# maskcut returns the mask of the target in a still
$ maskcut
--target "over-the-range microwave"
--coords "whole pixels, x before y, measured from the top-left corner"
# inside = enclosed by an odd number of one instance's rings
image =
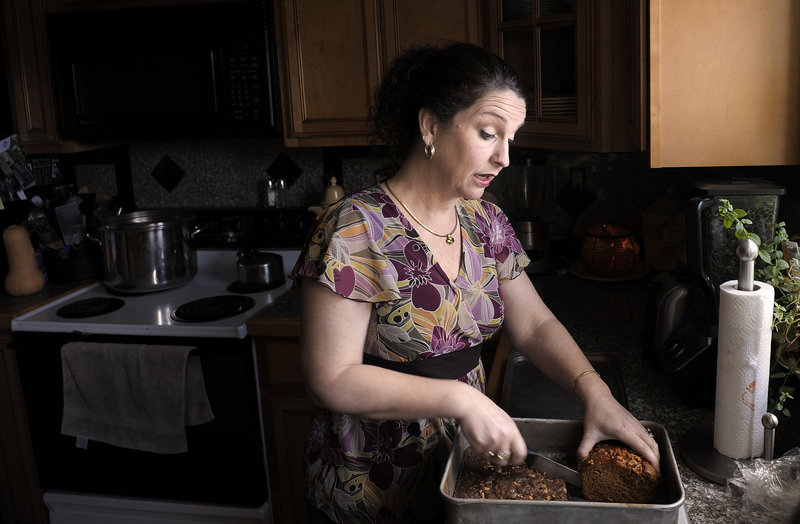
[[[280,134],[279,94],[275,68],[272,9],[272,0],[229,0],[224,2],[169,5],[118,9],[89,10],[48,15],[48,32],[61,134],[64,138],[91,141],[218,138],[248,136],[274,136]]]

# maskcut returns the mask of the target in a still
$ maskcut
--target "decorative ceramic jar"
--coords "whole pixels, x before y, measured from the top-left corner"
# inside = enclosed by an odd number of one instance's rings
[[[586,234],[583,239],[580,252],[582,262],[588,272],[602,276],[620,276],[632,272],[635,268],[639,253],[639,245],[634,240],[631,230],[624,226],[609,224],[596,224],[588,225]]]

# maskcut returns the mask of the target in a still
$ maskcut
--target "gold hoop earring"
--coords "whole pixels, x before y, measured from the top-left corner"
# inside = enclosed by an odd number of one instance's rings
[[[436,150],[433,144],[426,144],[424,150],[425,154],[428,159],[431,159],[434,155]]]

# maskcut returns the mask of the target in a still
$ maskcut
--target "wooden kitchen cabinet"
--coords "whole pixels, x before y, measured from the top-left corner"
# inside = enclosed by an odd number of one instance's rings
[[[528,103],[526,122],[515,138],[515,144],[520,146],[581,151],[610,152],[639,151],[646,147],[647,116],[645,52],[646,11],[643,0],[492,0],[487,4],[488,47],[507,61],[522,77]]]
[[[270,479],[270,496],[273,507],[273,521],[288,524],[306,522],[305,482],[303,457],[309,423],[315,407],[305,392],[300,367],[300,326],[298,318],[284,319],[260,319],[255,323],[248,325],[248,329],[255,337],[257,365],[260,381],[262,400],[262,413],[264,421]]]
[[[19,143],[27,154],[47,154],[68,153],[96,149],[100,146],[62,139],[59,133],[46,29],[46,15],[53,6],[54,0],[3,0],[0,15],[0,28],[3,34],[6,57],[6,74],[8,78],[11,110]]]
[[[46,524],[49,520],[38,483],[22,393],[14,349],[9,347],[11,336],[10,327],[0,327],[0,522],[9,523]],[[3,324],[10,324],[10,320],[3,319]]]
[[[344,146],[367,145],[369,138],[367,118],[372,96],[390,62],[410,44],[432,42],[444,39],[482,44],[481,2],[476,0],[341,0],[334,2],[307,0],[275,0],[276,35],[283,114],[284,137],[286,146]]]
[[[60,144],[60,138],[58,133],[46,35],[45,8],[45,0],[3,0],[2,24],[11,102],[11,109],[20,143],[28,154]]]
[[[45,0],[48,13],[95,10],[100,9],[115,9],[151,7],[161,7],[169,5],[184,5],[208,3],[216,3],[242,1],[240,0]]]
[[[694,0],[650,0],[650,167],[788,165],[800,164],[800,9],[796,0],[735,0],[698,2]]]

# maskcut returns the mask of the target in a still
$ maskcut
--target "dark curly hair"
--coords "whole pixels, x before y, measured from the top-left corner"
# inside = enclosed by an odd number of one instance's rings
[[[410,48],[395,59],[374,96],[374,105],[370,109],[370,118],[372,126],[372,143],[389,145],[397,156],[404,157],[412,146],[420,144],[418,116],[420,108],[428,108],[442,124],[448,124],[456,113],[469,107],[492,90],[511,90],[524,99],[524,95],[520,79],[510,66],[500,58],[479,46],[467,43],[448,43],[443,46],[429,45]]]

